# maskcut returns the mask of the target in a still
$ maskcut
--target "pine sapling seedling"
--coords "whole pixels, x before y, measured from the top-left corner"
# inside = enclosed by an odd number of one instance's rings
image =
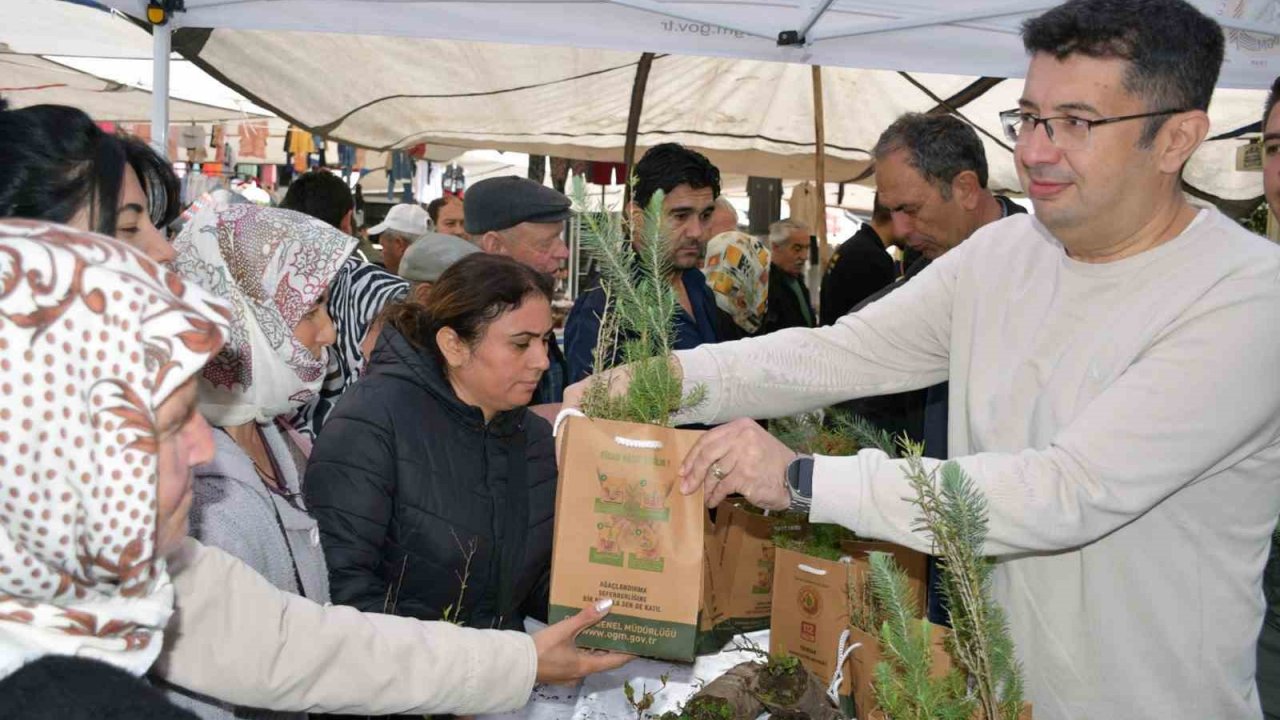
[[[874,667],[873,689],[879,706],[889,720],[969,720],[975,704],[966,694],[964,676],[954,669],[942,677],[932,677],[932,639],[930,622],[913,616],[917,600],[905,572],[898,567],[889,553],[873,552],[869,555],[870,578],[878,613],[883,619],[880,627],[879,638],[885,658]]]
[[[982,720],[1015,720],[1022,708],[1022,678],[1003,610],[992,598],[991,583],[994,562],[983,554],[988,524],[986,499],[960,465],[952,461],[926,469],[920,444],[906,443],[907,477],[917,495],[912,501],[921,512],[917,527],[931,537],[934,549],[944,569],[942,591],[949,607],[953,633],[949,649],[957,662],[970,676]]]
[[[662,191],[656,192],[645,210],[642,226],[629,229],[640,237],[636,252],[627,248],[627,235],[620,215],[602,207],[596,212],[583,212],[582,244],[596,264],[606,301],[594,358],[594,378],[583,395],[582,409],[589,417],[670,426],[672,414],[700,403],[706,391],[700,386],[686,396],[669,360],[675,338],[675,319],[679,306],[671,280],[673,272],[669,243],[662,231]],[[630,379],[625,393],[615,394],[602,372],[621,362],[629,365]],[[574,183],[574,199],[580,208],[588,207],[585,181],[579,176]]]
[[[664,674],[660,676],[660,687],[651,692],[643,684],[638,697],[633,685],[628,681],[624,681],[623,689],[625,698],[636,714],[636,720],[646,720],[648,711],[652,708],[657,694],[665,690],[669,678],[669,674]]]
[[[477,538],[473,537],[468,545],[464,546],[456,533],[451,530],[455,542],[463,556],[464,560],[463,570],[455,574],[459,581],[459,590],[457,600],[443,610],[441,620],[450,623],[461,626],[465,623],[461,619],[464,596],[468,586],[471,563],[477,551]]]

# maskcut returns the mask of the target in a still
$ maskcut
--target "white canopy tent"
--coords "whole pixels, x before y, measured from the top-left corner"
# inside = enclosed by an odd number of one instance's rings
[[[1027,64],[1017,31],[1021,21],[1056,3],[922,2],[889,8],[870,2],[823,1],[817,4],[649,2],[645,0],[558,2],[453,2],[357,0],[336,5],[317,0],[189,0],[170,22],[177,50],[213,75],[299,124],[356,144],[386,148],[417,144],[477,147],[621,162],[640,51],[659,51],[650,68],[635,140],[641,148],[663,141],[678,141],[702,150],[727,173],[811,179],[817,147],[809,63],[823,63],[826,180],[868,179],[868,151],[881,130],[902,111],[930,111],[949,98],[983,134],[995,189],[1018,190],[1010,151],[1000,134],[996,112],[1015,106],[1022,82],[975,76],[1019,77]],[[1211,113],[1214,134],[1232,134],[1257,120],[1265,88],[1279,67],[1277,0],[1196,1],[1228,28],[1229,59]],[[1237,200],[1260,195],[1259,175],[1234,171],[1234,154],[1242,141],[1234,137],[1207,143],[1187,171],[1188,182],[1205,195]],[[806,29],[804,44],[778,44],[779,31]],[[141,15],[143,0],[109,0],[115,6]]]
[[[1008,77],[1020,77],[1026,62],[1017,32],[1021,21],[1059,3],[1055,0],[912,0],[890,3],[879,0],[749,0],[745,2],[670,0],[498,0],[491,2],[459,2],[424,0],[185,0],[185,11],[175,14],[174,27],[317,32],[467,40],[749,59],[830,66]],[[1266,87],[1280,69],[1280,4],[1274,0],[1192,0],[1229,30],[1229,55],[1222,82],[1225,87]],[[108,0],[108,4],[142,18],[147,0]]]

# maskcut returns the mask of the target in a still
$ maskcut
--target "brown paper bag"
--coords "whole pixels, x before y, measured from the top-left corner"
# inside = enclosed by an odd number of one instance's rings
[[[768,516],[745,508],[742,501],[720,505],[715,524],[715,556],[712,563],[715,577],[714,624],[722,634],[730,635],[764,629],[770,625],[775,557],[773,533],[780,516]]]
[[[578,645],[674,660],[693,660],[703,594],[705,513],[702,491],[684,497],[678,489],[678,467],[701,433],[653,426],[573,417],[566,421],[562,433],[552,565],[549,619],[552,623],[577,613],[584,604],[607,596],[615,601],[608,617],[579,636]]]
[[[770,640],[770,654],[776,656],[785,654],[795,656],[823,682],[830,682],[836,669],[836,657],[841,636],[849,624],[848,587],[852,565],[848,562],[822,559],[779,546],[775,553],[775,561]],[[849,695],[847,676],[841,690],[842,695]]]

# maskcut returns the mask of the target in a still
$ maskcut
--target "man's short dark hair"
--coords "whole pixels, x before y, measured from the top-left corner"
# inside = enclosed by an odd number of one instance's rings
[[[1280,76],[1273,82],[1266,99],[1262,121],[1262,130],[1265,134],[1267,121],[1271,112],[1280,99]]]
[[[1198,109],[1206,111],[1223,62],[1225,41],[1221,26],[1184,0],[1071,0],[1023,23],[1022,35],[1025,48],[1030,53],[1046,53],[1060,60],[1074,54],[1097,58],[1118,58],[1129,62],[1122,84],[1128,92],[1143,99],[1149,111]],[[1147,119],[1140,145],[1147,147],[1169,116],[1157,116]]]
[[[676,143],[663,143],[650,148],[635,166],[636,181],[633,200],[639,207],[645,207],[658,189],[668,194],[679,185],[686,184],[695,189],[712,188],[713,198],[720,195],[720,174],[717,168],[702,154]]]
[[[446,203],[453,199],[459,199],[452,195],[445,195],[431,201],[427,206],[427,211],[433,226],[437,226],[440,211]]]
[[[890,209],[881,203],[878,192],[874,193],[872,213],[871,216],[872,222],[879,224],[885,224],[891,222],[892,218]]]
[[[280,207],[306,214],[319,219],[341,230],[342,221],[355,205],[351,190],[343,180],[332,173],[322,170],[313,170],[299,176],[292,182]]]
[[[897,119],[882,133],[873,150],[873,157],[878,161],[899,150],[906,150],[909,164],[919,172],[925,180],[936,186],[943,198],[949,200],[951,196],[951,185],[956,176],[965,171],[973,171],[977,176],[980,187],[986,188],[988,179],[988,167],[983,146],[975,130],[965,122],[951,115],[907,113]]]

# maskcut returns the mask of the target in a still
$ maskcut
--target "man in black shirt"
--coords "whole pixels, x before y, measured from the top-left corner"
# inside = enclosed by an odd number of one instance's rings
[[[893,282],[898,274],[894,261],[886,250],[895,242],[892,232],[892,223],[890,211],[880,203],[878,193],[875,198],[870,222],[864,223],[854,235],[843,243],[832,255],[823,275],[820,291],[820,325],[831,325],[865,299]]]

